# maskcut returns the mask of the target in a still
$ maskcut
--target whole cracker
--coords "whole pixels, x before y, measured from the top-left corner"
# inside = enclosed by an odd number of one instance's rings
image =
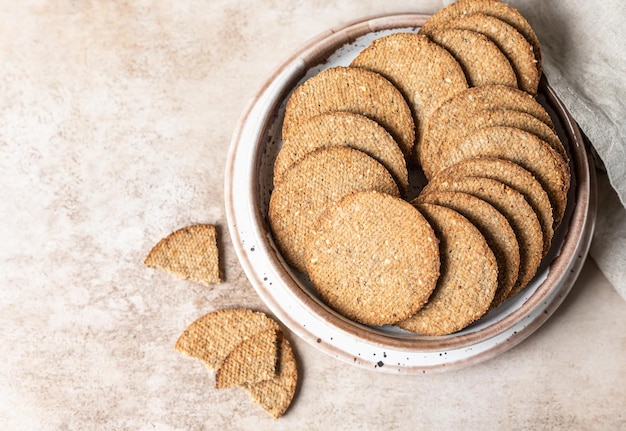
[[[509,61],[517,77],[518,87],[532,95],[536,95],[541,75],[537,67],[532,45],[525,39],[523,35],[512,26],[498,18],[480,13],[475,13],[450,19],[433,28],[430,33],[422,28],[420,32],[428,35],[442,29],[447,29],[451,28],[469,30],[481,33],[493,41]]]
[[[215,379],[215,385],[218,389],[252,384],[272,378],[276,375],[277,355],[277,333],[276,329],[271,329],[259,332],[251,336],[232,349],[220,365],[217,371]]]
[[[484,200],[469,194],[460,192],[434,192],[422,194],[411,203],[428,203],[447,207],[456,211],[468,219],[483,235],[494,254],[498,265],[498,287],[490,308],[494,308],[508,297],[516,282],[519,273],[520,259],[519,246],[516,235],[507,219],[495,208]]]
[[[549,249],[554,233],[553,209],[548,195],[541,185],[530,172],[515,163],[504,159],[489,157],[478,157],[462,161],[441,172],[440,175],[450,178],[459,178],[464,176],[483,177],[497,180],[505,184],[523,195],[538,216],[542,228],[544,243],[544,257]]]
[[[243,386],[249,393],[254,402],[262,406],[265,411],[277,419],[285,413],[293,400],[296,391],[298,379],[298,372],[296,359],[290,344],[285,336],[279,333],[278,354],[278,360],[277,364],[276,375],[267,380]]]
[[[470,30],[449,28],[437,30],[428,35],[431,40],[447,49],[460,64],[466,76],[468,83],[471,87],[496,84],[509,86],[517,88],[517,76],[509,61],[496,44],[483,34]]]
[[[451,191],[467,193],[477,197],[489,203],[505,216],[517,236],[520,254],[520,266],[517,280],[508,297],[515,295],[527,285],[534,276],[540,264],[543,254],[543,240],[541,228],[537,215],[522,195],[499,181],[487,178],[477,177],[448,178],[444,176],[438,176],[432,179],[421,193],[425,194],[435,191]]]
[[[313,239],[307,250],[307,270],[315,288],[325,303],[344,316],[364,324],[379,325],[394,323],[409,317],[422,307],[435,287],[440,268],[438,241],[429,223],[412,205],[401,199],[383,193],[371,192],[355,192],[330,206],[318,221]]]
[[[429,33],[433,28],[450,19],[475,13],[480,13],[498,18],[510,25],[520,32],[532,46],[537,68],[540,75],[542,71],[542,58],[539,40],[533,28],[522,14],[515,8],[505,3],[498,0],[458,0],[435,13],[425,23],[422,28],[424,33]]]
[[[550,116],[543,106],[533,97],[526,92],[506,86],[498,85],[488,85],[479,87],[473,87],[463,91],[447,101],[434,111],[429,120],[421,145],[418,149],[419,159],[425,174],[429,178],[434,174],[429,167],[430,157],[440,152],[440,145],[444,143],[449,129],[463,129],[471,126],[470,117],[483,110],[513,110],[527,113],[537,118],[554,130],[554,124]]]
[[[513,162],[521,166],[532,174],[547,193],[553,208],[553,215],[554,223],[559,224],[564,214],[567,202],[567,195],[570,184],[570,173],[569,166],[555,150],[535,135],[513,127],[495,126],[479,129],[465,136],[462,141],[447,145],[439,151],[446,156],[439,159],[435,166],[434,171],[440,171],[466,159],[480,156],[502,158]]]
[[[183,354],[201,360],[210,370],[217,370],[229,353],[244,340],[260,332],[267,330],[280,330],[279,325],[264,313],[244,308],[235,308],[214,311],[199,318],[186,328],[175,343],[175,349]]]
[[[381,75],[368,70],[352,67],[333,67],[322,71],[297,87],[289,98],[286,105],[282,130],[282,137],[284,141],[289,140],[293,129],[298,127],[300,123],[311,117],[328,112],[345,111],[363,115],[377,122],[389,132],[399,145],[405,155],[409,155],[415,139],[415,127],[411,111],[400,91],[391,83]]]
[[[440,239],[441,267],[441,274],[436,287],[425,306],[409,318],[396,324],[401,328],[424,335],[446,335],[461,330],[486,313],[494,297],[498,284],[498,266],[494,255],[480,231],[467,219],[452,209],[438,205],[417,203],[416,207],[427,219]]]
[[[284,142],[277,156],[274,166],[274,184],[280,183],[285,170],[295,162],[311,151],[320,148],[343,145],[360,150],[377,160],[387,168],[398,184],[403,194],[408,186],[408,176],[405,158],[398,144],[384,128],[374,121],[362,115],[345,112],[329,112],[312,117],[300,123],[290,134],[289,139]]]
[[[274,188],[269,203],[269,220],[274,239],[285,260],[301,272],[306,272],[306,263],[305,250],[308,240],[307,238],[318,218],[330,203],[334,202],[355,191],[368,190],[376,190],[400,197],[398,187],[388,170],[378,162],[361,151],[346,147],[339,146],[319,149],[309,153],[291,166],[285,173],[283,181]]]
[[[408,102],[413,114],[416,128],[416,145],[419,145],[427,121],[431,114],[439,105],[459,92],[467,88],[467,83],[464,72],[459,64],[449,52],[424,36],[408,33],[396,33],[376,39],[367,47],[352,61],[351,66],[368,69],[381,74],[398,87]]]

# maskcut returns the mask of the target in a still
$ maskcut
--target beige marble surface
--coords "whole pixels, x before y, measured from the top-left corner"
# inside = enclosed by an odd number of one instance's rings
[[[307,40],[337,24],[375,14],[407,11],[432,12],[442,1],[236,1],[99,1],[43,0],[0,3],[0,250],[0,427],[5,430],[36,430],[363,429],[626,429],[626,305],[589,259],[570,294],[552,318],[525,342],[493,360],[456,372],[409,377],[377,373],[338,362],[291,335],[300,364],[301,382],[290,411],[276,422],[238,390],[213,390],[214,378],[202,365],[175,352],[172,344],[187,324],[210,310],[238,305],[266,310],[237,263],[227,230],[223,198],[223,173],[230,137],[244,107],[274,68]],[[226,283],[207,289],[143,266],[144,255],[158,239],[179,227],[198,222],[217,224]]]

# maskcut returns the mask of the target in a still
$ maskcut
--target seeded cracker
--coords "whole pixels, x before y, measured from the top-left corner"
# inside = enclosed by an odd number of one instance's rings
[[[269,202],[269,220],[274,239],[284,258],[299,271],[306,272],[305,247],[309,240],[307,236],[312,230],[318,218],[328,205],[355,191],[376,190],[398,196],[399,190],[391,174],[378,162],[361,151],[346,147],[329,147],[313,151],[291,166],[285,173],[283,181],[274,188]]]
[[[323,300],[332,308],[348,318],[368,325],[385,325],[405,319],[421,308],[434,288],[439,274],[439,257],[438,242],[431,227],[421,214],[409,203],[393,196],[376,192],[358,192],[350,195],[328,207],[319,220],[313,238],[307,249],[307,269],[314,286]]]
[[[507,58],[516,74],[519,88],[534,96],[537,92],[540,76],[532,46],[516,29],[500,19],[479,13],[464,16],[451,19],[442,23],[433,29],[433,32],[442,29],[460,29],[469,30],[481,33],[493,41]],[[419,33],[426,35],[426,31],[422,28]]]
[[[248,385],[273,378],[276,374],[277,356],[277,331],[274,329],[270,329],[251,336],[232,349],[221,364],[216,374],[216,388],[220,389],[230,387]]]
[[[308,79],[293,92],[287,103],[285,111],[282,132],[282,137],[285,142],[290,139],[292,130],[298,127],[300,123],[311,117],[328,112],[345,111],[363,115],[377,122],[389,132],[399,145],[405,155],[409,155],[415,139],[415,128],[410,109],[400,91],[386,79],[379,74],[367,70],[350,67],[335,67],[327,69]]]
[[[531,26],[518,10],[505,3],[498,0],[460,0],[451,4],[440,10],[429,18],[422,28],[425,33],[429,33],[432,29],[453,18],[464,16],[475,13],[480,13],[495,17],[505,22],[513,27],[525,37],[532,47],[533,52],[537,68],[540,76],[542,71],[542,62],[540,46],[538,38],[536,34]]]
[[[221,282],[219,267],[219,255],[216,242],[216,231],[214,225],[198,224],[177,230],[161,240],[151,249],[144,262],[147,266],[164,270],[182,279],[187,279],[207,286]]]
[[[249,393],[254,402],[261,405],[265,411],[275,418],[279,418],[286,412],[292,401],[296,390],[298,378],[298,373],[296,359],[288,340],[283,336],[279,334],[279,359],[277,365],[277,374],[270,379],[250,385],[246,385],[245,388]]]
[[[477,197],[489,203],[505,216],[517,236],[520,254],[520,266],[516,283],[508,297],[516,294],[526,286],[534,276],[539,266],[543,253],[543,240],[541,228],[537,215],[521,194],[502,183],[498,181],[487,178],[474,177],[450,178],[443,176],[436,176],[421,192],[425,194],[434,191],[451,191],[467,193]]]
[[[446,100],[468,87],[464,72],[459,64],[449,52],[424,36],[407,33],[396,33],[375,40],[354,59],[351,65],[371,70],[381,74],[398,87],[408,102],[413,114],[416,128],[416,140],[415,147],[419,147],[425,125],[433,111]],[[414,160],[417,151],[414,147],[412,154]]]
[[[518,87],[516,74],[507,58],[495,43],[481,33],[469,30],[452,29],[441,29],[433,32],[428,36],[431,40],[447,49],[461,65],[466,76],[469,86],[473,87],[485,85],[504,85],[516,88]]]
[[[362,115],[345,112],[332,112],[319,115],[306,120],[293,129],[288,140],[284,142],[274,164],[274,184],[280,183],[285,170],[302,157],[315,149],[334,146],[347,146],[364,152],[384,165],[393,176],[402,192],[406,191],[408,184],[408,176],[405,158],[399,146],[388,132],[376,122]]]
[[[516,283],[519,271],[520,261],[519,246],[516,235],[505,217],[495,208],[485,201],[470,194],[458,192],[433,192],[420,195],[412,204],[429,203],[447,207],[456,211],[468,219],[473,225],[477,227],[486,240],[496,259],[498,268],[498,287],[490,307],[493,308],[506,299]]]
[[[228,309],[215,311],[201,317],[188,326],[180,336],[175,345],[176,350],[188,356],[201,360],[211,370],[217,370],[222,362],[233,349],[246,339],[260,332],[268,330],[281,330],[276,322],[263,313],[241,308],[242,309]]]
[[[554,125],[547,111],[537,100],[527,93],[510,87],[498,85],[470,88],[458,94],[441,105],[432,115],[427,125],[420,152],[420,162],[426,176],[428,178],[435,174],[438,167],[432,165],[437,158],[444,157],[441,145],[446,143],[447,129],[462,129],[468,126],[471,127],[470,117],[479,111],[488,110],[513,110],[527,113],[535,117],[554,129]]]
[[[544,257],[549,249],[554,232],[553,225],[553,211],[549,197],[541,185],[529,171],[514,163],[503,159],[486,157],[479,157],[465,160],[443,171],[439,175],[449,178],[459,178],[464,176],[483,177],[498,180],[522,194],[538,216],[542,229],[544,241]]]
[[[485,239],[476,227],[464,217],[455,211],[445,207],[431,204],[418,204],[417,208],[427,219],[432,226],[441,242],[441,275],[436,287],[426,305],[412,317],[398,323],[398,326],[406,330],[425,335],[445,335],[461,330],[487,312],[494,297],[497,286],[498,269],[496,260]]]

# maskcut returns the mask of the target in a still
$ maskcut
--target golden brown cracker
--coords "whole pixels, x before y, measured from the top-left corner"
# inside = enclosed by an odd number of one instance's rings
[[[306,272],[305,248],[308,241],[307,237],[318,218],[330,203],[335,202],[351,192],[365,190],[375,190],[399,196],[398,187],[388,170],[375,160],[359,150],[341,146],[318,149],[308,154],[292,165],[285,173],[283,181],[274,188],[269,205],[269,220],[274,239],[285,260],[300,271]]]
[[[249,385],[273,378],[276,374],[277,356],[277,329],[269,329],[252,335],[234,347],[224,359],[217,370],[215,381],[215,385],[217,389],[239,386]]]
[[[217,370],[224,359],[234,348],[249,337],[266,330],[280,330],[278,324],[264,313],[242,308],[216,310],[199,318],[188,326],[179,337],[175,345],[176,350],[188,356],[201,360],[210,370]]]
[[[408,102],[414,116],[416,129],[416,146],[421,139],[425,124],[433,111],[442,103],[467,87],[467,83],[464,72],[459,64],[450,53],[440,46],[430,41],[427,37],[409,33],[396,33],[374,40],[371,44],[358,54],[351,64],[354,67],[364,68],[381,74],[398,87]]]
[[[296,391],[298,379],[298,369],[295,355],[289,342],[282,334],[279,334],[278,357],[276,375],[270,379],[249,385],[245,385],[245,388],[249,393],[254,402],[262,406],[264,410],[276,419],[282,416],[287,410],[292,402]]]
[[[451,28],[469,30],[481,33],[495,43],[500,50],[507,58],[516,74],[518,87],[532,95],[536,95],[541,74],[537,67],[532,45],[525,39],[523,35],[512,26],[498,18],[480,13],[474,13],[446,20],[431,30],[433,32],[443,29]],[[427,35],[431,33],[422,28],[420,32]]]
[[[149,267],[162,269],[182,279],[187,279],[208,286],[221,282],[219,267],[219,254],[216,241],[216,231],[215,226],[206,224],[197,224],[176,230],[161,240],[151,249],[144,262]]]
[[[447,207],[456,211],[468,219],[482,233],[495,256],[498,268],[498,287],[491,305],[493,307],[505,300],[515,285],[519,273],[520,259],[519,246],[516,235],[507,219],[497,209],[487,202],[470,194],[459,192],[447,192],[436,191],[420,195],[413,203],[429,203]]]
[[[517,293],[527,285],[534,276],[540,264],[543,254],[543,238],[540,224],[537,215],[521,194],[500,182],[489,178],[473,177],[450,178],[443,176],[437,176],[431,180],[421,193],[426,194],[433,191],[451,191],[467,193],[475,196],[489,203],[505,216],[517,236],[520,254],[520,267],[517,280],[515,285],[509,294],[509,297]]]
[[[312,117],[300,123],[290,134],[289,139],[284,142],[277,156],[274,166],[274,184],[280,183],[285,170],[302,157],[315,149],[336,146],[347,146],[364,152],[384,165],[392,175],[398,184],[400,190],[404,193],[408,186],[408,177],[406,161],[400,147],[390,134],[379,124],[362,115],[345,112],[329,112]]]
[[[422,27],[424,33],[429,33],[432,29],[437,27],[442,23],[451,19],[464,16],[475,13],[480,13],[495,17],[505,22],[513,27],[523,35],[532,47],[535,58],[537,68],[540,75],[542,70],[542,60],[539,40],[533,28],[522,14],[515,8],[504,2],[497,0],[459,0],[441,9],[430,17]]]
[[[397,325],[403,329],[425,335],[447,335],[463,329],[486,313],[494,297],[498,283],[498,269],[495,257],[482,234],[470,221],[454,210],[438,205],[417,203],[416,207],[427,219],[440,239],[441,267],[441,274],[436,287],[425,306],[408,319],[401,321]]]
[[[387,194],[369,191],[353,193],[329,206],[318,222],[313,240],[307,250],[307,270],[316,290],[324,301],[332,308],[344,316],[364,324],[381,325],[393,323],[407,318],[416,312],[425,303],[435,286],[439,273],[439,254],[437,238],[425,218],[410,203]]]
[[[473,87],[487,85],[504,85],[517,88],[517,76],[509,61],[496,44],[483,34],[470,30],[449,28],[437,30],[429,34],[429,38],[449,51],[460,64],[464,72],[469,85]]]
[[[363,115],[377,122],[389,132],[399,145],[405,155],[409,155],[415,139],[415,127],[409,106],[398,89],[380,74],[360,68],[350,67],[333,67],[322,71],[297,87],[288,100],[285,111],[282,130],[282,137],[284,141],[288,141],[294,128],[307,119],[326,112],[346,111]]]

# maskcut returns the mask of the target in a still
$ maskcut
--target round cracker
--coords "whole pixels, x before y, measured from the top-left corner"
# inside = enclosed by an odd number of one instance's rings
[[[513,162],[499,158],[485,157],[478,157],[462,161],[441,172],[440,175],[450,178],[458,178],[466,176],[491,178],[500,181],[523,195],[538,216],[542,228],[544,244],[543,256],[545,256],[550,246],[554,232],[553,209],[548,195],[541,185],[530,172]]]
[[[264,313],[243,308],[218,310],[207,314],[199,318],[188,326],[179,337],[175,345],[177,351],[200,360],[211,370],[217,370],[228,354],[243,341],[254,335],[267,330],[280,330],[278,324]]]
[[[375,40],[354,59],[350,66],[363,68],[380,73],[400,89],[408,102],[413,114],[416,128],[416,145],[419,145],[425,125],[432,112],[446,100],[468,87],[464,72],[459,64],[447,50],[431,41],[427,37],[409,33],[396,33]]]
[[[243,386],[249,393],[253,401],[261,406],[264,410],[275,418],[281,417],[286,411],[290,405],[296,392],[298,377],[297,362],[291,346],[285,336],[281,333],[278,338],[278,360],[276,366],[276,375],[267,380]]]
[[[541,75],[537,67],[532,45],[525,39],[523,35],[512,26],[498,18],[480,13],[475,13],[450,19],[433,28],[432,32],[451,28],[469,30],[481,33],[493,41],[509,61],[516,74],[518,87],[532,95],[536,95]],[[424,30],[424,34],[429,33]]]
[[[320,218],[315,231],[315,236],[308,249],[307,270],[316,290],[325,303],[344,316],[364,324],[377,325],[391,324],[409,317],[422,307],[435,287],[440,268],[438,241],[429,223],[412,205],[403,200],[383,193],[371,192],[357,192],[349,195],[330,206]]]
[[[500,126],[495,126],[479,129],[465,137],[462,141],[455,143],[449,143],[440,150],[442,155],[435,163],[431,163],[434,159],[429,159],[430,172],[437,172],[449,167],[463,160],[479,156],[501,158],[514,162],[530,172],[539,182],[548,195],[553,208],[553,215],[554,223],[559,224],[564,214],[567,202],[567,195],[570,184],[570,173],[568,165],[557,152],[544,141],[532,134],[516,128]]]
[[[287,101],[283,122],[282,135],[284,141],[289,140],[293,129],[308,118],[327,112],[343,111],[361,114],[377,122],[389,132],[399,145],[405,155],[409,155],[415,139],[415,127],[411,111],[400,91],[391,83],[381,75],[365,69],[350,67],[335,67],[327,69],[308,79],[301,85],[297,87]]]
[[[518,88],[517,76],[509,61],[496,44],[483,34],[470,30],[449,28],[437,30],[428,35],[431,40],[447,49],[459,63],[463,69],[469,85],[473,87],[477,86],[498,84]]]
[[[364,190],[375,190],[399,196],[399,191],[394,179],[385,167],[363,152],[347,147],[330,147],[316,150],[308,154],[295,163],[286,171],[282,182],[275,187],[270,198],[269,209],[269,220],[274,239],[285,260],[300,271],[306,272],[305,250],[309,234],[318,218],[329,204],[342,198],[349,193]]]
[[[543,240],[541,228],[537,215],[521,194],[497,180],[478,177],[448,178],[444,176],[437,176],[425,187],[422,193],[426,194],[433,191],[453,191],[467,193],[484,200],[496,208],[499,212],[505,216],[517,236],[520,254],[520,266],[516,283],[508,297],[516,294],[527,285],[534,276],[539,266],[543,255]]]
[[[429,169],[429,160],[432,155],[440,153],[440,146],[445,140],[450,129],[459,130],[471,127],[471,117],[478,112],[485,110],[512,110],[526,113],[535,117],[554,130],[554,125],[550,116],[543,106],[534,98],[526,92],[511,87],[499,85],[490,85],[478,87],[472,87],[458,94],[447,101],[434,111],[427,125],[419,150],[420,162],[428,179],[432,174]]]
[[[495,257],[482,234],[470,221],[457,212],[449,208],[431,204],[417,204],[418,211],[422,212],[432,226],[440,240],[441,266],[441,275],[436,287],[426,305],[410,318],[396,324],[403,329],[426,335],[446,335],[461,330],[479,318],[487,312],[496,292],[498,281],[498,269]]]
[[[378,161],[388,169],[398,184],[400,190],[404,193],[408,186],[408,176],[406,163],[403,153],[395,140],[382,126],[362,115],[345,112],[329,112],[310,118],[300,123],[290,134],[290,138],[284,142],[277,156],[274,166],[274,184],[279,184],[286,169],[305,155],[316,149],[335,146],[347,146],[364,152]]]
[[[532,47],[534,56],[536,61],[536,65],[540,75],[542,71],[542,60],[539,40],[534,30],[523,15],[515,8],[505,3],[498,0],[458,0],[435,13],[428,19],[420,31],[427,33],[442,23],[456,17],[463,16],[475,13],[480,13],[495,17],[505,22],[513,27],[523,35]]]
[[[467,193],[457,192],[435,192],[420,195],[413,203],[429,203],[447,207],[456,211],[468,219],[482,233],[495,256],[498,267],[498,287],[490,307],[493,308],[505,300],[515,285],[518,275],[520,263],[519,245],[515,234],[509,222],[495,207],[483,200]]]

